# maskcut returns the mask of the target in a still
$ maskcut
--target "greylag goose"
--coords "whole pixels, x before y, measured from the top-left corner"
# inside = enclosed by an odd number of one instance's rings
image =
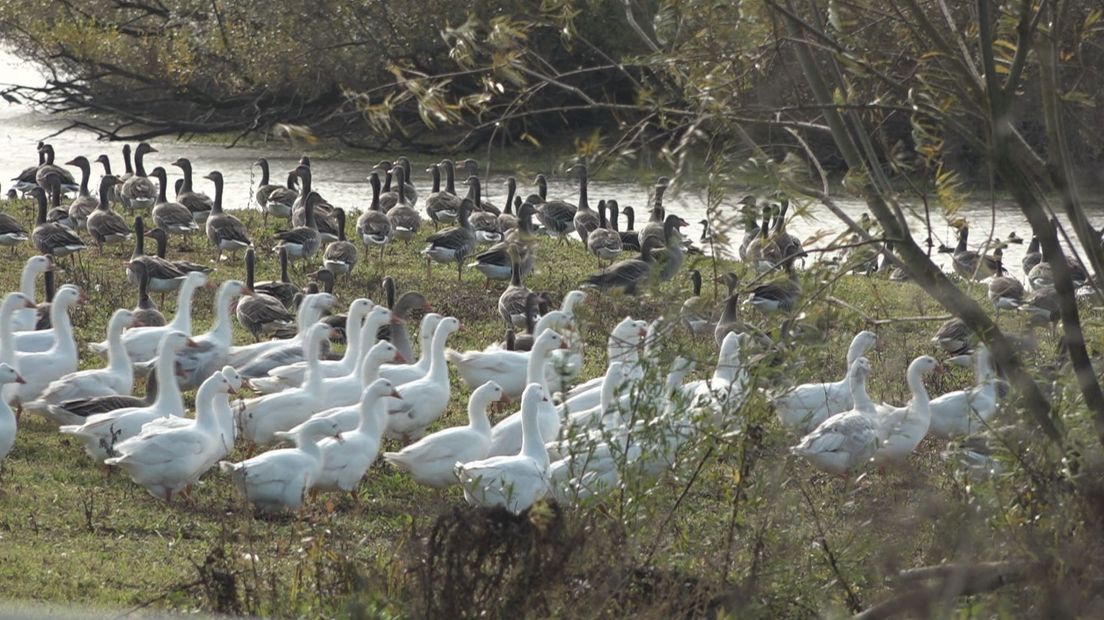
[[[656,257],[661,266],[659,273],[660,281],[670,281],[680,269],[685,259],[685,250],[683,246],[683,238],[679,229],[688,223],[676,214],[668,214],[665,218],[663,227],[664,239],[664,249],[658,252]]]
[[[336,275],[346,275],[351,273],[357,262],[358,254],[356,247],[350,242],[346,240],[345,228],[346,224],[346,215],[343,209],[335,208],[334,213],[338,229],[338,240],[329,243],[325,249],[323,256],[323,265]]]
[[[377,339],[390,341],[406,360],[415,360],[413,349],[408,330],[406,326],[413,318],[414,311],[419,310],[427,313],[434,310],[422,293],[409,290],[395,300],[395,287],[393,279],[386,277],[383,283],[387,305],[391,310],[393,319],[391,323],[383,325],[378,329]]]
[[[100,203],[89,192],[89,182],[91,174],[91,167],[89,161],[84,156],[79,156],[66,163],[66,165],[78,167],[81,171],[81,180],[78,194],[70,204],[68,211],[68,219],[76,230],[85,229],[88,217],[91,213]],[[113,184],[108,191],[108,198],[117,185]],[[106,172],[104,178],[116,178],[111,176],[110,172]],[[102,161],[107,161],[105,156],[101,155]]]
[[[145,233],[145,236],[154,240],[156,247],[156,257],[167,260],[168,239],[168,235],[163,229],[157,228],[153,228]],[[168,260],[178,270],[185,273],[194,272],[198,272],[206,274],[211,272],[213,268],[183,260]]]
[[[11,180],[15,182],[13,188],[9,191],[9,198],[15,198],[10,194],[16,191],[25,195],[30,192],[32,188],[38,185],[36,181],[36,175],[38,168],[45,163],[45,154],[42,148],[43,142],[38,142],[36,149],[38,160],[38,164],[33,166],[27,167]]]
[[[138,282],[138,301],[133,313],[136,326],[161,327],[166,325],[166,319],[149,297],[150,276],[146,269],[146,265],[142,263],[137,263],[130,270],[136,275]]]
[[[489,287],[492,280],[502,281],[511,279],[513,270],[510,256],[511,248],[515,248],[518,256],[522,279],[531,272],[535,262],[535,252],[529,244],[510,241],[503,241],[482,252],[475,255],[475,262],[469,264],[468,266],[476,269],[487,278],[485,288]],[[533,205],[527,205],[531,210]]]
[[[155,225],[170,234],[182,235],[183,247],[187,248],[187,241],[190,235],[199,229],[189,209],[179,202],[167,200],[167,172],[159,166],[150,171],[150,175],[158,180],[157,199],[151,213]]]
[[[520,263],[516,249],[511,249],[510,253],[512,265],[512,271],[510,284],[499,297],[498,304],[498,310],[507,327],[520,327],[525,325],[527,310],[527,298],[531,292],[522,282]]]
[[[970,332],[965,323],[956,317],[942,323],[931,340],[951,356],[963,355],[970,352]]]
[[[1018,310],[1026,312],[1030,315],[1032,324],[1037,325],[1049,325],[1053,328],[1059,320],[1061,310],[1058,296],[1054,287],[1044,287],[1034,291],[1024,299]]]
[[[747,251],[751,244],[757,240],[761,233],[761,229],[758,219],[760,212],[756,205],[756,198],[750,194],[740,200],[739,214],[744,226],[743,235],[738,250],[738,255],[741,261],[747,261]]]
[[[958,242],[952,257],[953,268],[961,277],[981,280],[996,274],[997,262],[995,256],[987,255],[982,258],[981,253],[968,249],[969,224],[965,219],[959,218],[950,224],[958,230]]]
[[[602,261],[613,261],[621,254],[623,247],[620,234],[616,231],[609,227],[606,216],[607,206],[606,201],[600,201],[598,205],[599,224],[597,228],[590,232],[587,237],[586,243],[588,250],[598,258],[600,266]]]
[[[644,243],[639,257],[622,260],[586,278],[585,284],[597,288],[603,292],[618,290],[630,295],[635,295],[639,286],[651,277],[654,264],[654,260],[652,255],[653,243]]]
[[[261,158],[254,162],[254,166],[260,167],[261,175],[256,189],[253,194],[254,203],[262,210],[263,215],[264,225],[267,226],[267,220],[270,213],[277,217],[290,217],[291,211],[289,207],[284,213],[276,213],[269,210],[268,203],[269,198],[273,192],[284,188],[281,185],[270,183],[270,170],[269,163],[266,158]],[[274,203],[273,207],[279,206],[279,203]]]
[[[17,247],[29,239],[27,232],[23,226],[13,217],[6,213],[0,213],[0,246],[10,247],[13,256]]]
[[[56,291],[54,269],[50,268],[43,274],[44,286],[44,302],[37,304],[35,311],[35,323],[33,329],[37,331],[53,329],[52,322],[50,318],[52,303]]]
[[[69,229],[59,224],[47,222],[47,203],[45,191],[39,186],[31,190],[31,195],[37,202],[37,222],[31,236],[33,246],[40,253],[60,258],[74,254],[87,248],[80,238]],[[49,175],[46,182],[52,186],[59,182],[57,175]]]
[[[267,215],[271,214],[276,217],[286,218],[291,221],[294,206],[300,194],[296,188],[298,179],[298,174],[294,170],[288,174],[286,186],[277,186],[268,194],[264,204],[265,222],[267,226]]]
[[[78,191],[79,186],[70,172],[54,164],[55,157],[55,153],[51,144],[42,144],[40,148],[45,158],[44,163],[38,167],[35,173],[35,180],[38,185],[45,187],[47,174],[57,174],[59,178],[60,188],[65,193]]]
[[[607,202],[608,218],[612,229],[618,233],[621,239],[622,247],[623,251],[640,252],[640,243],[638,231],[633,230],[635,222],[635,210],[630,205],[619,209],[619,203],[615,200],[611,200]],[[618,217],[619,213],[624,214],[626,219],[626,231],[619,230]]]
[[[176,201],[188,208],[196,225],[203,224],[212,213],[213,205],[213,200],[205,194],[194,190],[193,181],[193,173],[190,160],[186,158],[179,158],[170,165],[181,168],[183,176],[183,183],[176,195]]]
[[[427,214],[433,222],[436,231],[440,223],[455,223],[458,218],[459,210],[462,200],[455,192],[455,169],[452,160],[445,159],[439,164],[432,165],[427,171],[433,175],[433,191],[427,199],[426,206]],[[443,166],[445,170],[446,178],[446,186],[444,190],[439,191],[440,181],[440,170]]]
[[[291,222],[293,226],[300,227],[307,226],[306,211],[307,196],[313,192],[317,194],[313,189],[312,171],[309,164],[302,164],[295,169],[300,182],[301,191],[293,207]],[[319,195],[314,202],[314,222],[313,226],[319,233],[321,242],[329,242],[337,239],[336,224],[330,216],[333,206]]]
[[[588,175],[587,168],[584,164],[580,163],[575,166],[579,176],[579,201],[573,219],[573,226],[584,246],[588,246],[588,235],[600,226],[600,219],[597,213],[590,207],[588,199]]]
[[[516,229],[519,223],[517,215],[511,212],[512,205],[515,197],[517,188],[516,180],[512,175],[506,179],[505,183],[507,187],[507,195],[502,214],[498,216],[498,229],[505,233],[510,230]]]
[[[124,144],[121,150],[124,162],[124,173],[121,175],[117,175],[121,182],[124,183],[132,177],[134,176],[134,168],[132,164],[132,151],[129,144]],[[111,173],[105,168],[105,174]],[[121,199],[121,193],[119,197]]]
[[[779,246],[771,235],[771,225],[772,210],[769,205],[762,208],[763,222],[758,231],[758,236],[751,240],[744,251],[744,260],[752,265],[757,272],[762,273],[773,269],[781,262],[782,256]]]
[[[499,216],[486,211],[477,211],[470,214],[469,220],[478,243],[497,243],[503,239],[503,234],[499,227]],[[481,183],[477,176],[467,178],[466,183],[470,188],[473,204],[477,205],[481,204]]]
[[[221,261],[223,252],[228,252],[233,256],[238,252],[252,246],[248,230],[238,218],[225,212],[223,206],[224,180],[221,172],[216,170],[209,173],[204,177],[213,183],[215,196],[211,211],[205,222],[206,233],[209,243],[218,249],[218,256],[215,261]]]
[[[134,222],[135,247],[127,267],[128,281],[132,284],[140,284],[143,274],[148,278],[147,286],[154,291],[162,294],[162,303],[164,294],[168,292],[178,290],[185,277],[186,273],[168,260],[155,256],[149,256],[145,254],[144,238],[145,240],[144,222],[142,216],[136,216]]]
[[[797,238],[786,231],[786,216],[789,206],[789,199],[783,198],[780,202],[780,208],[779,213],[775,220],[774,231],[775,242],[779,249],[781,260],[787,261],[791,261],[808,256],[803,248],[801,242]]]
[[[280,248],[278,251],[278,257],[280,265],[281,277],[280,281],[270,281],[258,282],[250,288],[256,292],[264,294],[276,298],[286,307],[292,307],[293,303],[293,299],[299,291],[298,287],[291,283],[288,274],[288,258],[286,249]]]
[[[553,237],[557,237],[562,241],[566,241],[566,237],[574,231],[574,218],[577,207],[561,200],[548,201],[546,197],[547,191],[547,180],[543,174],[538,174],[535,181],[538,187],[538,193],[536,201],[532,195],[526,202],[533,202],[537,207],[537,217],[541,224]]]
[[[421,222],[420,216],[408,201],[405,194],[404,169],[400,166],[396,166],[392,171],[398,190],[398,201],[390,210],[384,209],[391,226],[392,234],[395,238],[409,243],[420,230]]]
[[[104,244],[117,244],[129,241],[133,234],[123,217],[110,209],[109,192],[110,188],[116,185],[117,180],[112,176],[104,176],[101,180],[99,190],[99,204],[87,217],[86,226],[90,236],[97,246],[98,251],[102,254]]]
[[[1021,263],[1025,275],[1030,273],[1034,267],[1042,262],[1042,254],[1040,250],[1040,241],[1037,236],[1033,235]]]
[[[421,252],[427,259],[427,271],[431,265],[431,261],[442,263],[457,262],[458,280],[462,280],[462,273],[465,259],[475,251],[476,245],[476,239],[469,222],[469,215],[474,206],[473,202],[465,197],[460,207],[459,226],[449,228],[428,236],[426,240],[428,244]]]
[[[396,160],[396,164],[403,168],[404,174],[403,192],[407,202],[411,206],[416,206],[418,199],[418,193],[416,188],[413,183],[412,168],[410,160],[404,155],[400,155]]]
[[[692,285],[692,295],[683,302],[680,312],[680,318],[683,324],[691,334],[696,336],[714,331],[717,323],[712,320],[712,310],[708,302],[701,297],[702,277],[700,271],[694,269],[689,272]]]
[[[246,273],[246,289],[252,292],[239,300],[236,310],[236,316],[239,323],[253,335],[255,341],[259,341],[262,334],[270,333],[294,325],[294,318],[279,299],[264,293],[255,288],[255,253],[253,248],[248,248],[245,255]]]
[[[159,191],[148,178],[144,166],[144,156],[149,153],[158,152],[147,143],[141,142],[134,152],[134,171],[132,175],[124,180],[120,193],[124,208],[129,212],[138,209],[147,211],[153,208],[158,201]],[[164,196],[164,183],[162,183],[161,196]],[[124,157],[128,151],[128,146],[124,146]],[[129,172],[129,158],[127,158]]]
[[[289,260],[307,260],[320,250],[322,240],[316,225],[315,211],[316,205],[322,203],[322,197],[316,192],[312,191],[307,194],[304,207],[305,215],[305,225],[294,228],[288,231],[279,231],[275,235],[279,242],[275,249],[284,248]]]
[[[997,261],[997,275],[990,279],[988,286],[988,296],[998,313],[1002,309],[1015,309],[1021,304],[1025,295],[1025,289],[1018,279],[1008,275],[1003,268],[1003,249],[998,247],[994,254]]]
[[[655,249],[666,245],[666,236],[664,228],[666,213],[663,203],[663,198],[669,186],[669,179],[661,176],[654,185],[654,197],[648,223],[642,226],[638,234],[641,246],[650,241]]]
[[[745,331],[745,326],[740,316],[739,307],[740,296],[738,292],[730,292],[723,303],[721,313],[713,331],[715,340],[720,347],[728,333],[741,333]]]
[[[801,296],[801,287],[791,262],[784,265],[787,277],[771,282],[758,285],[753,289],[746,303],[763,312],[773,312],[777,311],[790,312],[794,310]]]
[[[381,185],[378,173],[374,172],[369,176],[372,192],[372,201],[369,208],[362,213],[357,222],[357,232],[361,239],[365,249],[366,258],[369,247],[379,247],[380,252],[379,259],[382,263],[385,248],[392,238],[391,220],[381,210],[379,201]],[[427,204],[433,199],[432,195],[427,200]]]

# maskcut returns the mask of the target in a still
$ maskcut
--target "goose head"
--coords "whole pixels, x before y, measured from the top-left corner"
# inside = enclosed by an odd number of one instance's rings
[[[381,364],[386,363],[404,363],[407,361],[397,349],[394,345],[386,341],[379,341],[371,348],[367,354],[369,363],[377,367]]]
[[[919,376],[929,373],[938,366],[938,363],[933,356],[924,355],[916,358],[910,365],[908,371],[910,375]]]
[[[628,316],[618,324],[611,333],[611,338],[623,344],[629,344],[633,346],[637,346],[642,343],[648,332],[648,326],[647,322],[640,320],[635,320]]]
[[[535,341],[532,348],[534,352],[548,352],[555,349],[560,348],[565,346],[565,341],[561,335],[553,330],[549,329],[540,334]]]
[[[337,420],[327,417],[314,417],[288,431],[282,431],[274,433],[274,437],[291,440],[298,445],[307,440],[315,440],[319,438],[331,436],[341,440],[341,430]]]
[[[9,384],[13,383],[18,384],[24,384],[25,381],[15,368],[8,364],[4,363],[0,365],[0,384]]]
[[[126,309],[117,309],[109,321],[109,332],[121,333],[124,328],[138,325],[134,313]]]
[[[53,271],[55,268],[53,262],[48,255],[40,255],[29,258],[25,264],[24,269],[27,272],[36,274],[43,273],[47,271]]]
[[[471,394],[469,404],[474,406],[480,409],[484,409],[492,403],[497,402],[509,402],[510,398],[504,391],[499,384],[492,380],[480,386]]]
[[[236,369],[228,365],[223,367],[220,371],[225,378],[230,388],[229,394],[234,394],[243,387],[250,387],[249,382],[240,375]]]

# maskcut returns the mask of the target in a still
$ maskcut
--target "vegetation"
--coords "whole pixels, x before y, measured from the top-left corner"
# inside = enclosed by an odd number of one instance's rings
[[[872,395],[899,403],[908,397],[902,378],[910,357],[932,349],[928,339],[936,322],[895,322],[892,317],[940,315],[939,309],[918,286],[816,269],[807,271],[802,319],[782,338],[773,317],[746,316],[779,339],[779,348],[750,351],[754,384],[763,389],[734,415],[736,432],[710,434],[681,455],[677,468],[657,481],[630,479],[625,489],[576,509],[545,504],[518,518],[466,509],[457,491],[426,490],[381,462],[371,470],[355,503],[348,496],[321,497],[299,516],[257,518],[217,472],[206,478],[191,499],[167,506],[117,474],[107,477],[74,445],[34,416],[26,415],[0,484],[0,578],[6,597],[122,609],[141,606],[283,616],[515,615],[522,608],[530,615],[650,616],[730,614],[767,617],[856,612],[913,589],[897,572],[929,564],[1016,561],[1015,570],[981,564],[1009,581],[1027,577],[1025,586],[965,599],[942,595],[924,599],[931,609],[978,614],[1046,614],[1098,604],[1084,584],[1100,556],[1098,523],[1073,489],[1100,480],[1094,460],[1070,461],[1028,436],[1000,444],[1000,475],[979,481],[939,453],[953,446],[930,439],[904,470],[869,474],[855,484],[826,479],[787,454],[795,439],[780,430],[766,397],[786,384],[844,375],[844,350],[855,331],[869,327],[879,334]],[[378,298],[383,273],[396,277],[401,289],[427,291],[437,311],[460,317],[466,328],[451,344],[457,348],[481,347],[501,336],[499,321],[474,271],[457,284],[453,270],[436,268],[427,276],[412,247],[397,246],[382,266],[370,260],[336,290],[343,303],[360,294]],[[638,298],[591,298],[581,312],[587,345],[585,377],[603,371],[605,335],[623,315],[673,317],[689,288],[681,279]],[[79,306],[74,317],[80,345],[101,339],[111,309],[134,304],[117,256],[88,253],[61,277],[90,289],[95,303]],[[541,265],[529,284],[536,290],[567,291],[591,269],[594,260],[574,245],[540,242]],[[711,372],[716,345],[695,340],[676,327],[666,348],[699,360],[699,374]],[[1064,374],[1056,375],[1054,390],[1071,435],[1089,427]],[[971,384],[971,373],[946,369],[928,383],[935,394]],[[467,390],[455,379],[453,403],[440,425],[461,424]],[[212,291],[199,292],[196,332],[210,325]],[[242,276],[241,264],[220,264],[215,280]],[[3,290],[18,286],[15,269],[0,275]],[[276,276],[273,260],[261,262],[259,279]],[[240,212],[252,230],[262,229],[258,213]],[[1017,425],[1011,400],[999,423]],[[1053,343],[1043,342],[1038,355],[1051,359]],[[698,268],[711,271],[710,260],[698,258]],[[1006,317],[1006,327],[1019,329],[1016,317]],[[205,252],[181,256],[209,261]],[[84,365],[101,363],[86,355]]]

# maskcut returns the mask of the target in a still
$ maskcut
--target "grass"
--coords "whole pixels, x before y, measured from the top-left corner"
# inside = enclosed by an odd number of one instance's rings
[[[483,528],[496,545],[517,535],[527,571],[544,570],[542,579],[510,593],[533,615],[664,615],[688,610],[742,610],[747,616],[833,615],[872,603],[891,592],[885,579],[897,569],[955,559],[996,557],[994,519],[1007,517],[1006,487],[973,486],[938,456],[946,442],[928,440],[905,468],[846,487],[789,458],[786,448],[795,441],[778,427],[763,395],[755,395],[742,410],[742,434],[705,437],[669,476],[635,485],[594,506],[561,513],[542,506],[527,518],[499,523],[478,512],[452,512],[464,503],[459,492],[425,489],[380,461],[368,472],[356,503],[346,496],[322,497],[301,515],[257,518],[218,472],[209,473],[191,499],[166,506],[118,473],[106,477],[77,446],[34,415],[25,416],[0,480],[0,592],[8,599],[97,608],[125,609],[139,606],[289,616],[405,616],[426,614],[447,584],[429,579],[437,553],[457,553],[458,540],[475,546],[479,536],[457,526]],[[805,275],[808,294],[799,322],[803,336],[788,344],[779,366],[757,365],[753,370],[760,387],[842,377],[847,342],[870,319],[944,314],[918,287],[875,278],[815,272]],[[401,291],[422,290],[438,312],[459,317],[466,328],[449,342],[454,349],[482,348],[503,335],[495,304],[502,284],[485,291],[482,276],[468,269],[459,283],[454,269],[435,265],[429,276],[414,244],[394,246],[383,265],[363,260],[334,291],[343,305],[359,295],[380,300],[380,278],[391,275]],[[102,339],[111,310],[135,305],[134,292],[123,280],[124,251],[102,256],[86,251],[82,267],[61,273],[61,281],[82,284],[92,300],[73,311],[79,346]],[[681,278],[635,298],[592,296],[580,312],[587,347],[584,379],[603,372],[605,335],[622,316],[673,316],[689,293],[689,281]],[[898,404],[908,399],[903,372],[913,356],[934,352],[928,340],[937,322],[909,322],[878,325],[871,395]],[[542,240],[530,288],[564,294],[596,266],[577,246]],[[699,376],[711,372],[716,345],[676,331],[668,346],[699,360]],[[453,374],[453,401],[438,427],[464,423],[468,391]],[[944,370],[928,381],[933,396],[971,383],[971,372]],[[195,333],[210,325],[213,291],[200,291],[195,304]],[[0,274],[0,290],[16,290],[25,246]],[[263,231],[258,213],[238,213],[256,235],[257,248],[267,248],[272,230]],[[485,554],[467,562],[465,571],[495,556],[512,568],[497,576],[498,584],[528,573],[502,557]],[[218,265],[214,280],[245,276],[241,259]],[[1015,612],[1013,600],[991,597],[982,600],[986,613]],[[262,250],[257,280],[277,278],[277,264]],[[437,527],[454,535],[439,549],[428,540]],[[780,317],[747,317],[775,333]],[[17,203],[6,209],[31,222],[28,203]],[[491,597],[478,604],[497,607],[500,616],[509,601]],[[208,262],[211,254],[201,252],[179,257]],[[249,335],[236,325],[235,342],[249,342]],[[702,272],[713,273],[709,259],[698,258]],[[86,353],[82,368],[102,363]],[[824,302],[828,296],[847,302],[845,307]],[[476,587],[458,589],[476,600]],[[1044,341],[1041,355],[1050,355],[1052,344]]]

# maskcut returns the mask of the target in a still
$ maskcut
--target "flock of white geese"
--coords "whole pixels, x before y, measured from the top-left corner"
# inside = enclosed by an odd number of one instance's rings
[[[299,509],[314,492],[355,492],[377,457],[434,488],[460,485],[469,503],[520,512],[546,496],[567,504],[617,488],[627,474],[655,476],[676,463],[678,451],[704,429],[735,426],[752,385],[745,363],[748,342],[732,312],[738,302],[766,312],[791,309],[802,292],[792,271],[802,246],[784,230],[786,203],[761,210],[750,202],[742,205],[750,223],[739,254],[757,269],[781,269],[788,275],[744,293],[733,290],[718,312],[703,310],[697,296],[684,304],[681,321],[694,332],[712,334],[720,350],[710,378],[687,381],[694,364],[677,356],[658,374],[664,322],[624,318],[608,336],[606,372],[587,381],[582,378],[583,340],[575,311],[588,295],[618,289],[630,294],[653,279],[672,279],[691,250],[678,231],[686,222],[662,207],[665,178],[656,183],[649,222],[637,232],[616,230],[617,205],[600,202],[597,212],[588,205],[586,168],[578,165],[580,196],[575,204],[547,198],[543,176],[538,178],[539,192],[522,200],[512,179],[503,210],[481,200],[478,176],[466,177],[467,197],[455,193],[455,164],[448,159],[431,167],[435,187],[423,201],[430,224],[454,224],[429,236],[421,254],[429,261],[475,267],[489,279],[510,280],[497,308],[510,331],[507,343],[462,353],[448,348],[449,337],[462,328],[459,319],[426,311],[420,321],[416,358],[405,319],[410,307],[427,308],[419,294],[385,305],[363,298],[353,299],[339,323],[330,314],[337,302],[331,291],[299,290],[287,280],[287,262],[319,263],[331,277],[354,270],[360,251],[345,235],[345,211],[328,204],[311,186],[310,164],[305,158],[284,185],[269,185],[267,162],[255,198],[267,216],[289,219],[289,228],[276,236],[284,274],[280,282],[255,282],[252,232],[222,206],[222,176],[212,171],[213,199],[195,190],[188,160],[175,161],[184,174],[174,200],[167,199],[165,169],[146,174],[143,157],[156,151],[144,142],[126,162],[126,175],[112,175],[106,155],[98,196],[91,195],[89,161],[79,156],[68,163],[83,173],[80,182],[53,161],[53,148],[40,144],[40,163],[21,174],[15,187],[38,200],[38,223],[29,235],[10,214],[0,216],[0,243],[13,247],[30,242],[40,254],[25,262],[19,290],[4,295],[0,312],[0,462],[16,442],[17,415],[40,415],[77,440],[94,462],[119,469],[162,501],[187,492],[207,473],[219,469],[261,510]],[[848,374],[836,381],[797,386],[772,397],[780,422],[802,439],[791,450],[824,472],[849,477],[869,464],[902,461],[929,433],[957,437],[978,431],[997,410],[997,379],[983,346],[972,353],[977,385],[930,400],[922,380],[937,360],[921,355],[908,368],[909,403],[902,407],[873,402],[866,392],[874,333],[856,334],[847,353]],[[46,311],[35,300],[39,275],[52,279],[57,262],[92,245],[136,244],[125,275],[139,290],[138,308],[114,310],[103,342],[90,344],[91,352],[106,357],[106,366],[82,370],[69,312],[86,294],[70,283],[56,288]],[[371,174],[372,203],[357,217],[356,237],[367,254],[398,239],[412,239],[424,222],[405,158],[380,164]],[[600,261],[610,262],[554,308],[523,285],[533,268],[539,231],[565,239],[576,235]],[[164,257],[167,236],[204,233],[217,254],[245,252],[246,278],[219,282],[209,332],[192,333],[192,296],[209,282],[210,268]],[[451,404],[449,366],[471,389],[467,425],[425,434]],[[149,300],[149,293],[177,293],[175,315],[167,321]],[[236,463],[226,459],[237,443],[266,448],[291,442]],[[487,410],[499,402],[519,402],[517,410],[492,426]],[[337,360],[321,354],[340,329],[348,346]],[[233,343],[232,322],[236,319],[255,336],[255,343]],[[186,416],[183,392],[196,389],[194,416]],[[136,377],[147,376],[146,396],[132,396]],[[380,453],[384,439],[399,440],[402,449]],[[143,238],[158,240],[158,254],[145,254]],[[67,189],[77,195],[67,207],[61,203]],[[156,227],[146,232],[142,215],[151,217]],[[257,395],[233,398],[245,386]],[[621,260],[626,247],[638,254]],[[132,226],[116,208],[135,218]]]

